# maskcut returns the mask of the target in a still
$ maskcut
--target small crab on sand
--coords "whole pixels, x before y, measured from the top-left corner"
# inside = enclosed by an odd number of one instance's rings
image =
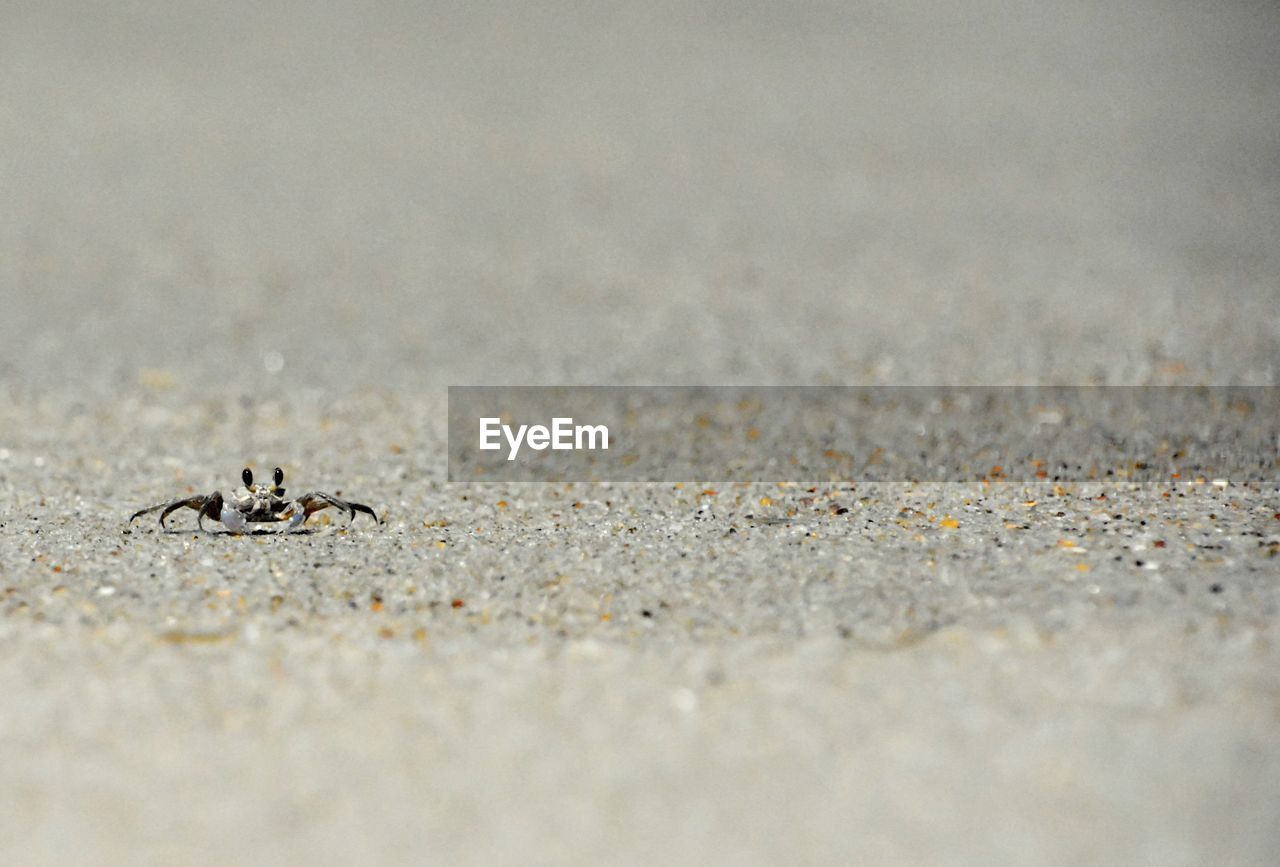
[[[374,511],[367,505],[343,500],[324,492],[313,491],[291,500],[285,499],[282,485],[284,478],[283,469],[275,467],[272,485],[254,484],[252,470],[246,467],[242,473],[243,485],[228,494],[218,491],[209,494],[182,498],[141,509],[130,516],[130,523],[141,516],[160,509],[160,525],[165,528],[165,518],[174,511],[186,507],[198,512],[197,524],[203,530],[203,518],[208,517],[218,520],[234,533],[245,533],[248,524],[288,521],[287,531],[297,530],[313,513],[332,506],[344,510],[353,521],[357,511],[364,513],[381,523]]]

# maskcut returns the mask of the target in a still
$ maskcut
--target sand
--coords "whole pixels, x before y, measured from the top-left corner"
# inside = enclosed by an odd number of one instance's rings
[[[446,483],[446,386],[465,384],[1277,384],[1280,167],[1275,159],[1280,15],[1261,5],[973,4],[574,4],[436,9],[396,3],[343,11],[272,2],[7,8],[0,19],[0,543],[0,860],[9,863],[961,863],[1271,863],[1280,844],[1280,491],[1274,476],[1152,484],[556,485]],[[386,522],[323,520],[300,536],[199,534],[187,510],[166,531],[129,513],[169,497],[233,486],[244,465],[285,468],[289,489],[337,491],[372,506]]]

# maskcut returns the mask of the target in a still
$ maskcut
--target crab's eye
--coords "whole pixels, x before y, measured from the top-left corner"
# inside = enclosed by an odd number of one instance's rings
[[[277,487],[282,484],[284,477],[283,471],[280,467],[276,467],[273,475],[274,483]]]
[[[251,469],[246,467],[242,472],[242,479],[245,486],[248,487],[253,484],[253,475]]]

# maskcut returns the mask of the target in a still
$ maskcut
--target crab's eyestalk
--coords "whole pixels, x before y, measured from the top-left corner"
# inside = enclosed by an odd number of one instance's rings
[[[253,474],[250,468],[247,467],[242,470],[242,480],[246,488],[252,487],[253,481]]]
[[[273,475],[273,479],[275,486],[279,487],[282,483],[284,478],[284,471],[279,467],[275,467]]]

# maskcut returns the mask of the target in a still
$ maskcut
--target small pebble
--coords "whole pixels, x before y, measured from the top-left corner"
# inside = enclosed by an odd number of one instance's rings
[[[677,710],[683,713],[691,713],[696,710],[698,702],[697,694],[691,689],[684,687],[674,691],[671,697],[672,706]]]

